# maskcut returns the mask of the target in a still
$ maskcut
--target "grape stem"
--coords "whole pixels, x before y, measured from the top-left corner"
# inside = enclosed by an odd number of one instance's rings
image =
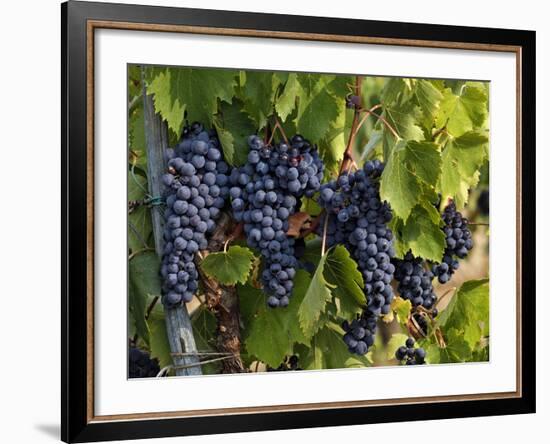
[[[324,256],[325,252],[326,244],[326,240],[328,223],[329,215],[330,214],[326,213],[324,225],[323,229],[323,233],[321,249],[321,256]]]
[[[138,250],[129,255],[128,261],[129,260],[130,262],[133,258],[142,253],[150,251],[155,251],[155,249],[149,247],[145,247],[145,248]]]
[[[273,129],[271,133],[271,135],[268,141],[267,140],[267,145],[270,145],[274,137],[276,131],[278,130],[282,136],[284,140],[288,146],[289,142],[284,130],[277,117],[278,116],[274,116],[274,122]]]
[[[434,332],[436,339],[440,348],[446,348],[446,344],[442,333],[440,328],[437,328]]]
[[[437,300],[434,308],[437,308],[441,301],[450,293],[456,291],[457,287],[454,287],[450,288],[441,295]]]
[[[352,154],[353,147],[355,138],[357,133],[357,129],[359,124],[361,104],[360,102],[354,111],[354,115],[350,132],[350,136],[347,143],[339,173],[341,174],[344,171],[348,170],[353,161]],[[361,94],[362,76],[356,76],[355,81],[354,89],[361,102]]]
[[[149,305],[146,311],[145,318],[145,320],[148,320],[152,311],[154,308],[159,299],[159,295],[155,296]]]
[[[393,135],[396,139],[400,140],[401,138],[397,132],[387,120],[381,115],[374,113],[373,111],[382,107],[382,104],[378,104],[367,110],[365,109],[360,109],[360,112],[366,113],[355,132],[358,132],[360,128],[366,120],[369,115],[371,115],[375,117],[384,124]]]
[[[445,125],[437,130],[432,136],[433,140],[434,139],[442,133],[444,133],[448,134],[446,130],[446,123]]]

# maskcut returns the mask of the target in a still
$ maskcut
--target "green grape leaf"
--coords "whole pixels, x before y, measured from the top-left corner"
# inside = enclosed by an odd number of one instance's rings
[[[140,96],[142,92],[141,87],[141,65],[129,64],[128,67],[128,89],[129,101],[136,96]]]
[[[357,268],[357,264],[351,257],[347,249],[343,245],[338,245],[328,252],[324,269],[324,276],[327,282],[333,287],[332,294],[340,300],[341,316],[348,318],[352,316],[366,305],[366,298],[364,292],[364,281],[361,273]]]
[[[451,330],[455,330],[459,332],[463,332],[464,339],[472,349],[480,342],[483,337],[489,335],[489,280],[486,279],[468,281],[463,284],[453,297],[445,309],[438,318],[438,324],[442,327],[444,331]]]
[[[358,356],[350,353],[342,338],[344,332],[341,327],[331,322],[319,330],[317,334],[312,338],[310,348],[304,356],[300,355],[300,365],[306,370],[319,369],[363,368],[372,365],[372,361],[368,355],[364,356]]]
[[[479,348],[473,352],[471,360],[473,361],[471,362],[488,362],[489,360],[489,345],[485,345],[484,347]]]
[[[407,220],[413,208],[424,199],[424,188],[433,189],[437,183],[441,169],[441,157],[436,144],[430,142],[400,141],[392,151],[382,175],[380,190],[381,198],[390,203],[395,215],[403,220]]]
[[[193,332],[196,344],[198,350],[205,352],[217,352],[216,345],[216,339],[217,322],[214,314],[207,309],[201,306],[194,311],[191,319],[193,328]],[[202,374],[219,374],[221,367],[221,362],[212,362],[201,365]]]
[[[283,90],[281,94],[277,99],[275,103],[275,108],[277,112],[280,117],[282,122],[285,122],[287,118],[292,112],[295,108],[297,98],[300,92],[300,85],[296,73],[290,73],[287,78],[286,83]]]
[[[436,117],[436,123],[438,127],[446,127],[447,132],[456,137],[483,126],[488,116],[487,104],[488,98],[487,90],[482,85],[478,84],[467,83],[460,88],[459,94],[455,95],[450,88],[444,90],[439,112]]]
[[[424,258],[424,259],[436,262],[440,262],[444,254],[445,244],[445,235],[441,228],[441,219],[436,209],[432,206],[433,210],[437,213],[438,218],[436,223],[434,223],[429,211],[423,206],[417,205],[413,209],[404,226],[402,232],[401,239],[412,252],[415,256]]]
[[[426,353],[426,362],[431,364],[436,363],[454,363],[471,361],[472,355],[472,350],[461,334],[455,329],[450,329],[445,336],[445,347],[441,348],[436,344],[433,343],[428,345],[425,349]]]
[[[432,81],[421,79],[416,82],[414,90],[414,95],[421,110],[423,119],[423,123],[425,127],[430,128],[433,126],[433,122],[436,115],[439,110],[440,104],[443,97],[442,93],[433,85]]]
[[[199,121],[207,126],[211,126],[213,115],[217,113],[218,99],[230,103],[234,94],[236,72],[231,70],[219,69],[189,68],[182,68],[170,67],[155,77],[148,88],[148,94],[154,94],[155,108],[167,122],[169,127],[177,134],[181,133],[185,111],[189,121]]]
[[[313,336],[318,330],[320,326],[319,320],[321,315],[325,311],[327,303],[332,300],[332,294],[330,290],[334,285],[327,282],[324,276],[324,270],[328,254],[325,253],[320,260],[315,273],[307,290],[298,310],[299,323],[305,336],[309,338]]]
[[[305,250],[304,254],[301,259],[302,262],[305,263],[309,262],[317,267],[321,257],[322,257],[321,252],[321,247],[322,243],[319,237],[314,238],[306,241]]]
[[[408,101],[401,105],[393,105],[384,108],[384,115],[389,124],[395,129],[400,138],[406,140],[411,140],[420,141],[424,139],[424,133],[418,123],[421,116],[421,111],[419,107],[412,102]],[[385,125],[383,128],[386,133],[391,134],[388,128]]]
[[[352,118],[348,118],[350,114],[345,107],[341,106],[337,116],[334,121],[331,122],[328,130],[324,137],[319,142],[319,152],[325,165],[326,170],[331,171],[337,171],[340,164],[343,158],[346,147],[347,139],[351,126]]]
[[[160,261],[157,255],[153,252],[149,251],[145,251],[134,256],[129,262],[129,309],[133,317],[138,335],[149,345],[150,341],[150,331],[149,326],[145,318],[148,300],[152,296],[161,296],[161,284],[159,272],[160,266]]]
[[[152,225],[150,211],[146,206],[142,205],[135,208],[128,216],[128,222],[129,226],[128,233],[128,245],[132,252],[138,251],[148,247],[148,241],[152,233]],[[128,175],[128,201],[141,200],[146,196],[147,183],[147,179],[140,175],[134,174],[133,176],[129,170]]]
[[[280,81],[279,77],[270,72],[258,71],[246,71],[245,75],[246,79],[242,88],[242,97],[244,104],[244,109],[255,123],[258,129],[265,127],[267,120],[273,112],[273,102],[275,93]]]
[[[365,145],[363,149],[362,158],[368,158],[369,153],[379,145],[383,140],[384,136],[384,132],[381,130],[374,130],[370,135],[370,137],[367,144]]]
[[[389,106],[396,102],[401,103],[405,101],[409,98],[411,91],[411,84],[410,79],[408,79],[397,77],[392,77],[387,80],[382,90],[381,95],[381,100],[385,106]]]
[[[393,334],[388,342],[386,349],[386,359],[389,360],[396,359],[395,354],[398,348],[405,345],[405,343],[409,336],[405,334],[398,333]]]
[[[487,136],[478,132],[467,132],[457,138],[450,138],[442,153],[442,172],[439,187],[444,202],[447,198],[452,198],[460,210],[468,201],[468,189],[477,184],[479,177],[479,171],[487,157],[486,146],[488,142]]]
[[[219,69],[189,68],[168,68],[171,73],[170,90],[172,98],[185,106],[187,117],[189,121],[199,121],[208,126],[212,123],[212,116],[217,112],[217,99],[230,103],[234,93],[236,72],[231,70]]]
[[[404,225],[404,223],[402,219],[394,215],[388,225],[393,232],[394,236],[393,244],[396,258],[403,258],[409,249],[406,244],[402,240],[402,232]]]
[[[129,150],[130,148],[129,159],[131,164],[145,170],[147,167],[147,154],[145,136],[144,117],[143,108],[141,105],[130,114],[128,125],[129,123]]]
[[[327,133],[331,124],[337,117],[339,112],[338,101],[335,97],[330,94],[327,88],[329,82],[333,80],[334,76],[314,74],[299,74],[298,78],[300,85],[300,90],[296,123],[297,131],[312,141],[317,141],[323,138]]]
[[[298,310],[305,295],[311,279],[308,273],[299,269],[294,279],[294,285],[289,305],[284,308],[270,309],[266,303],[266,297],[264,292],[249,286],[245,293],[239,289],[240,302],[248,307],[247,320],[248,325],[245,331],[245,343],[247,352],[272,367],[277,367],[283,360],[285,356],[291,355],[295,343],[309,345],[309,339],[301,332],[298,316]]]
[[[155,318],[148,321],[150,328],[150,343],[151,357],[158,359],[159,363],[161,369],[165,367],[173,364],[172,360],[170,347],[166,330],[166,323],[164,319],[160,317]]]
[[[215,279],[224,285],[234,285],[238,282],[245,284],[252,268],[254,259],[252,251],[246,248],[234,245],[225,252],[210,253],[201,261],[200,266],[203,271],[211,278]]]
[[[232,104],[228,104],[223,101],[220,105],[220,113],[215,117],[213,122],[217,132],[223,151],[225,160],[232,166],[245,164],[249,150],[247,143],[248,136],[256,132],[255,124],[250,119],[247,114],[241,111],[243,105],[238,99],[234,99]]]
[[[299,211],[302,212],[308,213],[310,216],[315,217],[319,215],[321,213],[322,209],[315,199],[313,198],[304,197],[302,198],[301,199],[301,203]]]
[[[163,119],[167,122],[169,128],[178,134],[180,134],[184,118],[185,104],[180,102],[179,99],[173,99],[171,95],[171,72],[168,70],[164,72],[158,72],[149,84],[147,88],[147,94],[153,95],[153,100],[156,112],[161,115]]]

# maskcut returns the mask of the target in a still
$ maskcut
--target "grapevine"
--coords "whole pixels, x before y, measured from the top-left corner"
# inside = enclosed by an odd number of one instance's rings
[[[475,247],[471,227],[489,224],[489,89],[486,82],[292,72],[131,65],[129,69],[128,244],[129,278],[129,336],[133,341],[130,353],[135,362],[160,362],[169,374],[187,372],[187,365],[203,374],[379,366],[395,364],[411,365],[446,362],[477,362],[489,359],[489,230],[475,230]],[[177,331],[185,335],[184,349],[175,349]],[[148,373],[131,364],[131,375]],[[169,323],[178,318],[177,329]]]

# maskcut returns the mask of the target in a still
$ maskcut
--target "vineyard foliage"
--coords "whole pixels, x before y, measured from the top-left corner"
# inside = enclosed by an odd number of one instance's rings
[[[171,363],[161,304],[156,302],[161,294],[160,261],[154,251],[151,212],[159,210],[158,205],[132,205],[136,202],[152,203],[147,191],[147,160],[144,124],[143,92],[153,98],[155,110],[167,124],[170,144],[175,146],[185,125],[197,121],[216,130],[226,162],[234,167],[245,164],[249,149],[246,138],[253,133],[269,139],[278,120],[287,135],[300,134],[316,145],[325,166],[323,183],[337,177],[350,139],[352,159],[360,168],[367,159],[378,159],[386,164],[380,180],[380,198],[388,202],[394,214],[390,224],[397,259],[409,252],[430,262],[441,262],[446,247],[441,212],[450,198],[467,217],[477,216],[474,205],[478,190],[488,186],[489,138],[489,88],[483,82],[362,76],[361,91],[356,91],[356,76],[174,67],[143,67],[132,65],[128,74],[129,128],[128,196],[129,298],[129,337],[165,366]],[[261,254],[249,248],[243,239],[235,239],[221,252],[209,254],[201,264],[201,273],[225,285],[235,286],[239,300],[243,363],[254,370],[257,362],[276,369],[290,356],[297,355],[301,369],[344,368],[396,364],[395,352],[411,334],[425,351],[427,364],[489,360],[489,284],[486,274],[475,280],[454,279],[443,289],[434,284],[442,306],[437,316],[428,319],[426,331],[418,333],[418,324],[413,315],[426,315],[395,293],[390,312],[378,321],[386,333],[376,335],[375,345],[365,356],[351,354],[342,339],[342,322],[360,314],[366,303],[363,278],[348,250],[340,245],[322,251],[322,236],[310,233],[306,238],[303,260],[311,266],[297,270],[289,306],[271,310],[258,283],[262,268]],[[216,351],[216,319],[201,300],[202,285],[198,288],[191,314],[196,342],[200,351]],[[346,96],[358,95],[366,112],[359,130],[352,134],[354,110],[346,106]],[[302,198],[300,211],[315,218],[321,210],[314,199]],[[219,363],[203,365],[203,374],[219,372]],[[486,240],[489,229],[478,227]]]

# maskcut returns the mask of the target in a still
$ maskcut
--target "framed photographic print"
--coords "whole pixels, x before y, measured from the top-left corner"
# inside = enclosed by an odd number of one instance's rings
[[[71,1],[62,5],[62,187],[63,191],[62,338],[62,440],[79,442],[535,412],[535,32]]]

